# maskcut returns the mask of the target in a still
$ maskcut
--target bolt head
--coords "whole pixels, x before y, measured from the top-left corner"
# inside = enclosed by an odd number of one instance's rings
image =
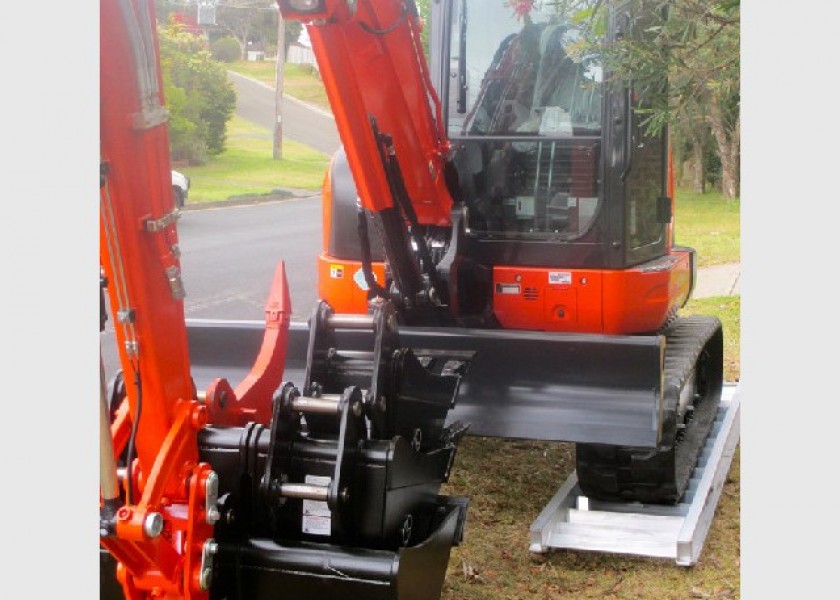
[[[411,445],[415,450],[419,451],[422,443],[422,432],[418,427],[414,431],[413,437]]]
[[[201,429],[207,425],[208,419],[207,410],[206,406],[202,405],[197,405],[193,410],[191,416],[191,422],[192,426],[196,429]]]
[[[202,590],[207,591],[210,589],[212,582],[212,569],[206,568],[201,571],[199,579],[199,585]]]
[[[410,540],[413,527],[413,518],[411,514],[408,514],[404,519],[400,532],[402,537],[403,545],[407,545]]]
[[[211,525],[216,523],[220,518],[220,514],[219,510],[215,507],[211,507],[207,509],[206,516],[206,522]]]
[[[152,512],[147,514],[143,522],[143,531],[148,537],[153,539],[157,537],[162,533],[164,525],[164,520],[162,515],[157,512]]]

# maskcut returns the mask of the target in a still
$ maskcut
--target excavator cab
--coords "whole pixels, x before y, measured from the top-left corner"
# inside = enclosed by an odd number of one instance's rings
[[[539,318],[526,315],[534,304],[499,268],[520,267],[544,270],[544,284],[535,281],[530,296],[544,296],[554,285],[575,285],[575,270],[624,270],[667,255],[671,202],[667,187],[667,132],[645,136],[635,110],[637,100],[624,83],[607,74],[601,57],[589,46],[601,21],[590,14],[597,2],[584,2],[565,9],[546,3],[536,3],[517,13],[514,4],[458,0],[438,4],[440,32],[431,45],[437,74],[463,207],[464,233],[461,252],[486,270],[496,269],[486,302],[501,300],[505,308],[493,310],[505,328],[628,332],[642,323],[611,326],[604,317],[583,322],[565,307],[562,317],[550,308]],[[610,39],[627,34],[634,21],[615,7],[609,14],[605,34]],[[508,308],[510,296],[522,295],[523,301]],[[595,281],[594,273],[580,276]]]

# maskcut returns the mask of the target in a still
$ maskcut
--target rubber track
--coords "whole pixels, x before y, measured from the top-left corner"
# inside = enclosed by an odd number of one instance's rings
[[[682,496],[703,445],[713,423],[720,401],[723,379],[723,333],[721,323],[715,316],[679,317],[666,331],[664,392],[665,408],[660,446],[656,449],[596,444],[576,444],[576,466],[579,485],[585,496],[610,501],[672,504],[678,502]],[[682,435],[677,442],[677,407],[680,391],[689,380],[696,366],[698,373],[698,393],[694,401],[693,413]]]

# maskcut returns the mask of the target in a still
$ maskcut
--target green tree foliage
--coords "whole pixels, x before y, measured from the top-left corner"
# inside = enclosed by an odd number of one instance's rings
[[[219,154],[224,150],[227,124],[235,109],[236,95],[224,68],[212,58],[207,48],[205,39],[185,32],[179,24],[172,23],[158,28],[161,67],[164,86],[164,93],[170,115],[170,134],[171,152],[173,160],[188,160],[193,163],[203,163],[208,155]]]
[[[233,62],[239,59],[241,51],[240,46],[237,40],[231,36],[225,36],[217,40],[211,44],[211,53],[214,59],[227,63]]]
[[[581,43],[581,52],[596,51],[602,54],[613,81],[630,86],[645,99],[644,125],[653,132],[670,124],[676,152],[688,151],[695,162],[695,189],[705,181],[704,168],[719,166],[721,191],[728,197],[739,196],[740,126],[740,0],[555,0],[557,8],[580,22],[591,22],[591,37]],[[605,39],[606,23],[611,18],[622,26],[624,33],[614,40]],[[717,160],[708,160],[709,148],[714,150]],[[508,0],[515,4],[527,4],[532,0]]]
[[[249,42],[259,42],[268,43],[264,36],[270,35],[272,24],[275,31],[273,38],[276,45],[277,7],[276,2],[269,0],[237,0],[237,2],[218,4],[216,11],[216,24],[219,29],[234,37],[239,42],[241,58],[245,59]]]
[[[249,42],[263,44],[264,49],[274,51],[277,45],[277,22],[278,16],[277,5],[274,0],[240,0],[235,3],[225,4],[219,4],[216,11],[216,27],[210,33],[217,36],[221,33],[226,36],[232,36],[239,44],[240,58],[245,58]],[[285,52],[287,53],[290,44],[298,39],[303,26],[299,21],[285,20],[284,25]]]
[[[427,57],[429,56],[429,32],[431,24],[430,22],[431,0],[415,0],[418,11],[423,27],[421,34],[421,39],[423,47]]]
[[[633,34],[605,45],[604,50],[608,66],[623,80],[632,82],[633,87],[646,95],[650,105],[645,117],[647,126],[655,131],[670,123],[675,134],[689,140],[700,157],[707,153],[708,140],[712,140],[720,166],[720,185],[725,197],[737,197],[740,192],[740,0],[630,0],[619,5],[617,18],[622,18],[622,14],[630,15]],[[663,94],[662,80],[667,74],[668,92]]]

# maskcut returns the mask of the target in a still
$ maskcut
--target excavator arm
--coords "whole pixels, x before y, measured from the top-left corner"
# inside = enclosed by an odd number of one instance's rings
[[[422,27],[414,0],[360,1],[332,0],[278,0],[284,18],[301,20],[306,26],[357,189],[361,206],[373,214],[379,228],[392,279],[402,308],[423,304],[436,297],[437,278],[428,248],[420,230],[425,226],[449,226],[453,201],[447,179],[449,143],[445,135],[440,100],[432,86],[420,38]]]
[[[102,383],[102,501],[100,517],[101,545],[118,561],[117,578],[127,599],[142,598],[154,593],[194,598],[207,598],[207,587],[201,580],[202,557],[211,545],[213,514],[207,500],[215,475],[198,457],[197,432],[207,421],[207,409],[196,401],[191,379],[183,307],[184,290],[181,277],[176,222],[178,215],[172,200],[168,139],[159,65],[153,3],[129,0],[101,2],[101,76],[100,262],[110,302],[125,388],[119,415],[111,426],[112,440],[107,434],[107,397]],[[121,456],[125,466],[122,476],[118,476],[114,465]]]

